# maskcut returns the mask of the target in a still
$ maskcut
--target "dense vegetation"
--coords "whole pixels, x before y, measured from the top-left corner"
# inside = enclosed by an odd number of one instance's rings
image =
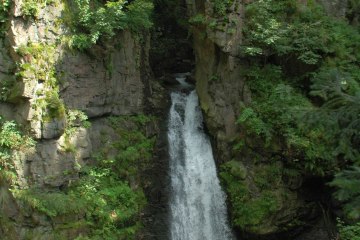
[[[136,239],[141,228],[141,213],[146,203],[146,199],[142,189],[140,178],[142,173],[151,163],[154,139],[146,136],[144,132],[147,124],[154,118],[141,115],[130,117],[111,117],[107,119],[107,123],[115,134],[104,135],[101,140],[103,147],[92,156],[95,161],[94,166],[78,166],[81,178],[62,191],[52,191],[46,192],[41,189],[13,189],[14,196],[25,205],[44,214],[54,220],[63,217],[69,218],[67,224],[56,229],[54,233],[57,239],[66,239],[61,230],[68,229],[79,230],[83,229],[82,234],[76,239]],[[64,171],[63,176],[73,173]],[[78,216],[84,216],[79,222]]]
[[[344,20],[328,17],[321,7],[310,0],[306,6],[294,0],[258,0],[246,5],[246,19],[244,31],[244,42],[241,47],[243,56],[249,62],[250,68],[243,73],[252,94],[252,104],[243,107],[242,112],[238,119],[238,123],[247,133],[235,147],[236,151],[242,151],[247,146],[258,149],[271,159],[281,159],[287,169],[295,170],[296,174],[307,175],[331,176],[337,173],[335,179],[331,184],[339,189],[335,195],[339,200],[344,201],[346,216],[354,220],[359,219],[360,210],[358,181],[360,158],[360,117],[360,54],[360,31]],[[257,217],[243,223],[244,214],[236,207],[246,203],[231,186],[235,183],[229,178],[237,175],[224,166],[222,175],[225,180],[232,204],[235,208],[234,215],[234,224],[243,228]],[[350,165],[355,166],[350,170],[346,170]]]
[[[285,193],[272,191],[274,187],[281,188],[283,175],[324,176],[336,176],[329,184],[336,189],[335,197],[343,203],[344,214],[338,225],[342,239],[357,240],[359,235],[360,201],[360,69],[360,30],[348,23],[357,24],[360,6],[359,1],[351,0],[347,19],[334,19],[326,15],[321,7],[311,0],[305,6],[294,0],[255,0],[245,6],[244,42],[241,47],[243,59],[251,66],[242,74],[252,93],[252,103],[243,106],[237,122],[245,133],[233,148],[239,155],[250,148],[261,153],[271,161],[256,165],[257,176],[248,174],[245,167],[236,160],[223,164],[220,175],[227,189],[232,207],[233,225],[249,231],[261,231],[258,226],[265,223],[278,209]],[[14,163],[17,151],[31,151],[36,143],[13,121],[0,120],[0,180],[5,180],[11,185],[15,197],[22,203],[52,219],[69,215],[84,216],[81,221],[74,219],[61,229],[89,229],[77,239],[136,239],[138,231],[141,227],[141,212],[147,203],[140,182],[141,172],[149,166],[155,140],[146,136],[145,129],[151,118],[144,116],[130,117],[111,117],[107,120],[117,137],[110,139],[104,136],[102,149],[91,157],[95,164],[83,168],[77,165],[78,174],[81,178],[63,191],[44,191],[37,189],[16,189],[16,173]],[[86,50],[97,44],[105,44],[121,30],[129,30],[136,34],[153,26],[151,17],[153,6],[152,0],[117,1],[95,0],[64,1],[66,7],[61,23],[68,26],[67,36],[62,39],[73,49]],[[59,95],[59,84],[55,69],[57,45],[42,42],[23,45],[17,49],[18,56],[32,60],[18,63],[16,77],[0,81],[0,100],[14,102],[19,100],[18,82],[29,79],[44,83],[45,88],[37,93],[37,100],[32,107],[42,109],[41,121],[66,118],[68,125],[65,131],[65,152],[77,153],[69,140],[79,126],[85,127],[88,123],[86,115],[80,111],[67,109]],[[167,16],[155,16],[162,31],[155,33],[154,55],[169,56],[168,49],[175,53],[178,46],[176,33],[171,40],[162,33],[174,31],[175,26],[181,26],[183,36],[187,26],[176,1],[168,0],[155,0],[155,6]],[[62,3],[54,0],[22,0],[21,12],[27,21],[37,21],[41,12],[48,6]],[[234,4],[234,0],[211,0],[215,17],[226,19],[227,10]],[[0,37],[4,36],[11,0],[2,0],[0,8]],[[204,15],[200,14],[190,19],[190,24],[206,24],[215,29],[221,21],[208,22]],[[254,181],[253,186],[248,181],[249,177]],[[256,161],[262,158],[254,154]],[[64,176],[73,173],[63,172]]]
[[[101,140],[102,148],[92,153],[90,165],[82,166],[76,162],[78,152],[72,138],[78,133],[79,128],[89,128],[91,125],[85,113],[79,110],[68,108],[60,97],[61,80],[56,65],[61,58],[61,46],[65,41],[72,49],[85,50],[96,44],[103,45],[115,37],[121,30],[129,30],[139,37],[142,31],[151,27],[152,1],[145,0],[125,1],[80,0],[74,1],[42,0],[23,0],[20,9],[25,22],[38,22],[50,7],[65,7],[62,20],[57,19],[54,28],[67,27],[66,36],[56,36],[57,40],[48,39],[37,42],[29,42],[18,46],[15,50],[20,60],[11,70],[14,76],[0,80],[0,101],[15,104],[23,101],[23,82],[39,83],[42,87],[34,91],[34,100],[30,106],[35,112],[32,117],[42,125],[51,122],[64,122],[64,129],[60,129],[62,145],[58,150],[63,154],[75,158],[75,167],[61,173],[63,178],[75,176],[71,183],[61,188],[46,188],[33,186],[29,187],[19,180],[17,164],[26,153],[36,150],[36,143],[27,132],[14,121],[6,121],[0,118],[0,205],[3,206],[12,193],[11,202],[15,198],[21,209],[35,215],[40,215],[55,223],[60,219],[67,219],[56,225],[52,234],[53,239],[68,239],[69,232],[75,231],[80,234],[77,239],[137,239],[142,226],[141,222],[142,212],[147,203],[143,190],[144,181],[141,177],[142,172],[150,166],[155,139],[146,135],[146,127],[154,118],[146,116],[108,117],[105,124],[111,131],[103,135]],[[9,12],[12,1],[6,0],[0,2],[0,33],[1,41],[8,26]],[[7,218],[0,208],[1,232],[11,228],[12,220]],[[38,239],[39,233],[30,231],[25,234],[27,239]],[[27,179],[22,181],[32,181]]]
[[[20,127],[13,121],[4,120],[0,115],[0,182],[7,182],[10,184],[15,184],[18,180],[16,175],[15,166],[13,158],[16,158],[16,152],[19,151],[25,152],[30,151],[35,145],[35,141],[30,137],[26,134],[24,134]]]
[[[151,15],[153,7],[152,1],[148,0],[124,1],[74,0],[76,1],[67,1],[67,8],[65,20],[72,32],[72,34],[68,40],[70,46],[82,50],[86,49],[97,43],[99,41],[108,39],[113,37],[117,31],[127,29],[136,32],[152,27]]]

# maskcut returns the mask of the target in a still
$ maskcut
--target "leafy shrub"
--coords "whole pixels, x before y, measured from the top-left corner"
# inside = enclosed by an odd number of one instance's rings
[[[356,50],[359,46],[358,39],[359,37],[352,27],[341,21],[332,19],[325,14],[317,4],[310,4],[306,7],[294,0],[283,0],[279,1],[269,0],[257,0],[246,5],[246,12],[247,18],[246,25],[244,29],[245,41],[242,47],[245,54],[251,56],[257,56],[261,55],[266,56],[276,55],[281,56],[295,56],[300,61],[306,64],[312,65],[320,63],[324,55],[331,55],[333,54],[347,56],[358,54]]]
[[[309,129],[304,128],[304,115],[313,109],[309,100],[294,88],[285,82],[286,79],[281,70],[278,66],[268,64],[262,68],[255,66],[251,67],[244,73],[254,97],[253,101],[250,105],[243,108],[237,122],[245,128],[248,134],[252,134],[264,140],[264,146],[271,150],[274,142],[280,140],[282,148],[278,150],[278,154],[282,155],[287,159],[288,163],[298,165],[301,169],[305,169],[322,174],[333,167],[335,162],[331,149],[332,140],[324,130],[319,126]],[[300,163],[298,159],[304,159]]]
[[[252,177],[255,184],[255,188],[249,185],[244,177],[243,169],[235,166],[238,166],[231,161],[221,166],[220,177],[226,188],[231,205],[232,213],[232,221],[234,225],[244,230],[257,232],[261,226],[261,224],[265,224],[269,217],[277,211],[280,204],[280,198],[274,190],[281,180],[281,172],[277,165],[269,165],[257,170],[257,175]]]
[[[212,1],[214,5],[213,8],[215,15],[222,17],[226,15],[226,12],[230,6],[234,3],[234,0],[211,0],[211,3]]]
[[[44,101],[45,105],[43,109],[44,109],[43,120],[47,121],[53,119],[60,119],[64,118],[65,114],[65,107],[63,102],[60,98],[57,91],[53,91],[46,91]]]
[[[46,121],[50,121],[55,118],[60,119],[65,117],[65,107],[63,102],[60,98],[55,66],[56,60],[56,46],[51,44],[41,43],[31,43],[31,42],[26,45],[22,45],[18,47],[17,52],[18,54],[28,60],[20,64],[17,75],[19,78],[36,80],[44,83],[44,88],[35,92],[38,96],[33,107],[36,108],[41,109],[42,115],[40,119]]]
[[[338,222],[337,226],[339,230],[341,240],[360,240],[360,222],[354,223],[356,224],[348,225],[346,224],[339,219],[338,218]]]
[[[39,17],[40,10],[48,5],[56,1],[54,0],[23,0],[22,3],[21,8],[22,14],[26,17],[31,17],[35,18],[35,19]]]
[[[26,135],[22,134],[17,124],[13,121],[4,121],[0,116],[0,128],[1,126],[0,133],[0,179],[4,178],[7,182],[14,183],[16,180],[15,167],[13,161],[13,151],[18,150],[25,151],[33,147],[34,147],[35,143],[33,139]]]
[[[8,12],[10,8],[11,4],[11,0],[2,0],[0,6],[0,37],[2,37],[6,30],[5,29],[5,25],[8,19]]]
[[[88,120],[88,116],[83,112],[79,110],[74,110],[68,109],[66,112],[67,118],[66,116],[67,122],[67,127],[65,131],[69,136],[73,134],[75,131],[77,126],[78,127],[90,128],[91,124]]]
[[[202,14],[196,14],[196,15],[190,18],[189,21],[190,24],[195,24],[193,25],[202,24],[206,24],[207,22],[206,17]]]
[[[102,38],[108,39],[114,36],[117,31],[127,29],[137,32],[151,27],[152,23],[150,17],[153,6],[149,0],[136,0],[129,3],[126,1],[105,1],[104,3],[94,0],[76,0],[73,2],[68,2],[73,9],[67,13],[71,15],[70,20],[70,27],[74,30],[73,34],[69,40],[69,45],[80,50],[86,49],[95,44]]]
[[[145,136],[146,125],[154,118],[143,115],[124,117],[110,117],[108,121],[115,134],[115,138],[107,138],[103,136],[103,147],[99,153],[94,156],[96,164],[92,166],[82,167],[80,174],[80,179],[74,182],[63,192],[43,192],[36,189],[18,190],[13,191],[16,198],[32,208],[52,218],[77,214],[86,218],[82,222],[88,230],[85,236],[80,236],[76,239],[112,239],[135,240],[138,232],[141,227],[141,213],[146,203],[146,199],[140,184],[140,174],[147,165],[152,156],[154,144],[154,139]],[[69,128],[86,124],[87,118],[85,114],[76,110],[68,110]]]
[[[42,213],[46,214],[47,216],[54,217],[63,215],[68,214],[77,214],[81,212],[85,206],[85,201],[81,201],[73,196],[65,194],[61,192],[44,192],[40,190],[36,189],[28,189],[24,190],[16,189],[12,190],[14,197],[20,200],[25,204],[37,210]]]
[[[345,21],[328,16],[315,1],[308,1],[306,5],[294,0],[256,0],[246,4],[246,15],[242,51],[252,67],[244,73],[247,85],[251,88],[253,103],[243,107],[237,123],[244,127],[246,135],[263,140],[267,153],[279,156],[300,172],[309,171],[313,174],[332,174],[339,171],[331,185],[338,188],[335,196],[343,201],[345,211],[351,218],[359,218],[358,207],[359,203],[356,177],[357,169],[343,170],[353,165],[358,166],[360,157],[359,147],[360,81],[359,65],[360,61],[360,31]],[[351,9],[358,11],[357,1],[350,1]]]
[[[44,43],[31,43],[31,42],[26,45],[22,45],[18,47],[17,52],[22,57],[29,59],[29,61],[23,62],[20,66],[19,76],[24,78],[35,78],[39,81],[44,81],[47,87],[55,88],[57,84],[55,67],[54,67],[56,60],[56,49],[55,45],[48,44]]]
[[[345,213],[352,219],[360,219],[360,167],[354,166],[350,169],[344,170],[336,175],[334,180],[329,184],[332,186],[337,187],[337,191],[335,193],[335,197],[339,200],[345,203],[344,206]]]
[[[322,126],[323,129],[328,129],[328,133],[334,140],[334,155],[343,155],[346,160],[357,161],[360,159],[360,151],[357,145],[360,140],[358,133],[360,129],[359,114],[360,116],[360,79],[355,79],[348,73],[346,74],[335,69],[322,69],[318,73],[314,75],[314,82],[311,93],[312,95],[320,97],[324,100],[324,104],[315,112],[309,112],[308,115],[309,120],[308,121],[310,126]]]
[[[15,93],[15,89],[14,88],[16,83],[15,78],[11,77],[3,79],[2,79],[0,83],[0,101],[4,101],[4,102],[9,100]]]

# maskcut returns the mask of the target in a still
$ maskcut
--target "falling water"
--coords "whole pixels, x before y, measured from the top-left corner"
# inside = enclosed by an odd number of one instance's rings
[[[227,217],[224,192],[223,194],[217,177],[215,164],[209,139],[203,130],[203,119],[199,106],[196,92],[184,93],[180,91],[176,91],[171,94],[172,104],[169,115],[168,135],[170,159],[171,190],[170,211],[170,232],[171,240],[231,240],[233,237],[227,223]],[[177,77],[183,88],[189,88],[189,84],[183,81],[182,77]]]

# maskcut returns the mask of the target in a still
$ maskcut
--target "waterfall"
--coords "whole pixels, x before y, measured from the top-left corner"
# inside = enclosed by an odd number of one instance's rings
[[[169,114],[168,135],[170,162],[171,190],[170,205],[170,232],[171,240],[229,240],[234,239],[227,223],[227,212],[225,202],[225,196],[221,189],[217,176],[215,164],[209,139],[203,130],[203,120],[201,111],[198,102],[198,97],[195,91],[188,93],[184,93],[180,91],[171,93],[171,99],[172,103]],[[185,83],[179,76],[178,80],[184,88],[189,88],[189,84]]]

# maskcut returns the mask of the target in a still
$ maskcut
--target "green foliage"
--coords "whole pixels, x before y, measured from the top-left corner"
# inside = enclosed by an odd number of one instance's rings
[[[199,25],[208,23],[207,22],[206,17],[202,14],[196,14],[196,15],[190,18],[189,21],[190,24]]]
[[[14,190],[14,196],[28,206],[52,218],[77,214],[84,217],[83,227],[87,228],[86,236],[78,236],[78,239],[94,239],[135,240],[138,232],[141,228],[141,213],[147,202],[141,186],[140,174],[146,167],[151,158],[155,140],[145,136],[146,127],[154,118],[143,115],[124,117],[109,117],[108,122],[113,129],[112,134],[102,136],[103,147],[94,158],[96,164],[82,168],[79,180],[74,182],[63,192],[42,192],[36,189]],[[76,127],[88,125],[86,115],[78,110],[67,110],[68,128],[67,133],[71,134]]]
[[[220,17],[225,16],[228,9],[234,2],[234,0],[211,0],[211,1],[214,5],[213,4],[213,8],[215,15],[220,16]]]
[[[320,126],[324,129],[329,129],[329,133],[334,141],[334,155],[343,155],[346,160],[357,161],[360,159],[360,151],[357,145],[360,140],[359,132],[360,130],[360,81],[355,79],[349,74],[345,74],[333,69],[324,69],[315,75],[311,93],[312,95],[320,97],[325,101],[321,108],[314,112],[309,112],[308,115],[310,126]]]
[[[113,139],[103,138],[104,146],[96,157],[98,162],[97,166],[84,171],[85,176],[80,181],[74,191],[80,194],[80,197],[87,200],[87,218],[93,225],[91,236],[102,239],[134,239],[137,231],[141,226],[139,220],[139,215],[146,203],[146,200],[142,190],[138,185],[130,187],[129,183],[141,183],[140,174],[146,167],[151,158],[154,144],[154,140],[143,135],[147,125],[153,118],[143,115],[138,116],[118,117],[110,117],[108,121],[112,127],[117,138]]]
[[[43,120],[46,121],[51,121],[51,119],[60,119],[64,118],[65,114],[65,107],[63,101],[61,100],[57,91],[51,90],[53,91],[47,91],[45,94],[43,110],[44,110],[43,116]]]
[[[131,189],[128,183],[124,182],[109,169],[99,167],[101,168],[93,168],[87,171],[86,176],[81,179],[77,186],[73,189],[71,194],[75,194],[78,200],[84,201],[86,204],[86,219],[91,230],[90,236],[94,239],[133,239],[140,226],[139,219],[139,214],[146,202],[144,195],[141,189]]]
[[[153,7],[151,1],[147,0],[137,0],[129,2],[121,0],[115,1],[104,1],[102,2],[94,0],[77,0],[68,3],[72,9],[68,11],[69,17],[71,19],[69,23],[74,31],[73,35],[69,38],[69,46],[82,50],[86,49],[97,43],[102,38],[108,39],[114,36],[118,30],[129,29],[136,32],[150,28],[152,24],[150,17]]]
[[[47,216],[54,217],[63,215],[68,214],[78,214],[82,212],[85,207],[85,201],[80,201],[73,196],[65,194],[61,192],[44,192],[38,189],[27,189],[25,190],[15,189],[12,190],[14,197],[21,201],[25,204],[37,210],[42,213],[46,214]]]
[[[304,129],[303,124],[304,114],[312,110],[312,106],[309,100],[285,81],[286,79],[282,72],[280,67],[269,64],[262,68],[255,66],[248,69],[245,73],[246,78],[254,97],[253,102],[248,106],[243,108],[239,117],[237,123],[245,127],[248,134],[252,134],[264,140],[264,146],[271,150],[274,144],[280,140],[282,149],[278,150],[278,154],[282,155],[286,159],[288,163],[297,165],[301,169],[306,169],[310,171],[322,174],[326,170],[332,169],[335,160],[331,150],[330,144],[332,140],[320,125],[311,129]],[[303,162],[298,160],[303,158]]]
[[[26,60],[19,66],[19,70],[17,74],[18,78],[35,80],[44,83],[44,87],[36,92],[37,96],[38,96],[33,107],[41,110],[42,116],[37,116],[46,121],[50,121],[55,118],[60,119],[65,117],[65,107],[63,101],[60,99],[55,67],[56,61],[56,46],[44,43],[29,43],[25,45],[18,46],[17,53]]]
[[[246,4],[245,14],[244,39],[241,49],[252,67],[243,74],[252,93],[252,103],[243,107],[237,122],[244,128],[245,137],[237,146],[247,146],[252,144],[251,139],[256,138],[256,147],[263,147],[265,154],[280,156],[287,166],[296,170],[298,174],[309,172],[316,175],[332,174],[342,168],[346,169],[352,165],[358,166],[360,157],[359,147],[360,139],[360,70],[360,38],[359,29],[352,26],[346,21],[329,17],[315,1],[309,1],[305,4],[295,0],[256,0]],[[349,170],[344,170],[337,174],[331,185],[338,188],[335,196],[344,203],[344,209],[349,218],[359,218],[359,194],[357,176],[359,171],[356,167]],[[358,1],[350,1],[349,17],[355,24],[356,20],[354,13],[358,11]],[[348,236],[343,239],[352,239]]]
[[[251,132],[256,133],[254,134],[262,136],[266,139],[266,143],[270,141],[272,136],[271,135],[270,131],[271,131],[270,127],[264,122],[252,108],[243,108],[242,112],[237,121],[238,124],[244,124],[248,127],[247,129]]]
[[[16,91],[14,88],[16,83],[16,82],[15,78],[11,77],[3,79],[2,79],[0,83],[0,101],[5,101],[3,102],[10,100]]]
[[[109,122],[118,136],[122,137],[112,143],[111,148],[116,149],[117,153],[113,159],[108,159],[102,163],[106,164],[115,164],[115,168],[119,175],[128,180],[135,177],[140,181],[139,176],[141,170],[146,168],[152,156],[152,150],[155,142],[155,138],[150,138],[144,135],[143,129],[153,118],[143,115],[137,115],[139,116],[116,117],[110,117]],[[106,159],[106,152],[102,151],[103,156],[102,157]],[[105,150],[109,152],[109,149]]]
[[[345,212],[350,218],[355,219],[360,219],[360,167],[354,165],[352,169],[344,170],[336,175],[334,180],[330,184],[330,185],[338,188],[334,196],[339,200],[345,203],[344,208]]]
[[[8,14],[11,4],[11,0],[1,0],[0,9],[0,37],[2,37],[6,30],[6,26],[5,26],[8,19]]]
[[[66,152],[76,152],[76,149],[74,145],[71,141],[71,137],[75,134],[79,127],[88,128],[92,125],[91,124],[88,120],[88,116],[83,112],[79,110],[67,109],[66,112],[66,125],[64,137],[64,143],[63,150]]]
[[[238,164],[234,164],[234,160],[224,164],[221,167],[220,177],[224,183],[230,200],[232,212],[232,220],[234,225],[244,230],[256,232],[261,228],[260,224],[265,224],[270,216],[276,213],[280,205],[280,200],[277,192],[274,191],[281,180],[281,173],[280,169],[276,164],[272,165],[265,165],[257,169],[256,176],[251,177],[256,185],[252,187],[244,178],[244,169],[238,167]]]
[[[151,16],[153,8],[153,5],[151,1],[147,0],[136,0],[129,4],[126,8],[126,24],[127,28],[131,30],[131,31],[138,32],[144,29],[148,29],[153,26]]]
[[[358,55],[359,43],[359,36],[349,25],[345,23],[327,16],[316,4],[310,4],[306,6],[294,0],[283,0],[279,1],[269,0],[258,0],[247,4],[246,9],[247,20],[244,32],[246,40],[242,47],[245,54],[251,56],[257,56],[261,55],[268,56],[274,55],[283,56],[295,56],[300,61],[308,65],[319,64],[324,55],[335,55],[351,56]]]
[[[26,45],[22,45],[18,47],[17,52],[22,57],[27,60],[20,65],[20,70],[17,76],[28,78],[34,78],[40,81],[44,81],[48,87],[56,87],[56,72],[54,66],[56,62],[56,46],[43,43],[31,43],[31,42]]]
[[[350,225],[345,224],[344,222],[339,219],[338,218],[338,222],[337,226],[340,234],[340,239],[343,240],[360,240],[360,222]]]
[[[247,132],[263,139],[269,150],[274,150],[274,140],[281,140],[280,145],[282,149],[276,150],[285,160],[296,163],[299,169],[306,169],[318,174],[334,170],[339,159],[354,161],[360,157],[358,147],[360,126],[359,117],[360,72],[358,68],[360,61],[359,51],[360,47],[360,35],[358,31],[345,22],[326,15],[322,9],[314,2],[305,5],[294,0],[259,0],[246,4],[246,19],[244,31],[244,43],[241,47],[244,53],[252,63],[252,67],[244,73],[253,94],[253,101],[251,105],[244,107],[237,122],[246,128]],[[292,72],[291,67],[302,69]],[[310,97],[318,102],[310,102]],[[285,75],[281,69],[286,69]]]
[[[65,133],[69,135],[70,137],[75,132],[77,127],[81,127],[88,128],[92,125],[91,124],[88,120],[88,116],[83,112],[79,110],[74,110],[68,109],[66,113],[67,117],[66,116],[67,123],[67,127],[65,131]]]
[[[14,151],[26,151],[31,148],[34,147],[35,143],[33,139],[26,135],[22,134],[17,124],[13,121],[4,121],[0,116],[0,128],[1,126],[0,133],[0,180],[4,179],[10,183],[15,183],[16,179],[15,168],[13,160],[14,157],[13,154]]]
[[[40,10],[38,5],[38,1],[34,0],[27,0],[22,3],[21,10],[24,16],[30,17],[29,16],[37,18]]]
[[[56,0],[23,0],[22,3],[21,8],[22,14],[26,17],[31,17],[37,19],[39,16],[40,10],[48,5],[53,3]]]

